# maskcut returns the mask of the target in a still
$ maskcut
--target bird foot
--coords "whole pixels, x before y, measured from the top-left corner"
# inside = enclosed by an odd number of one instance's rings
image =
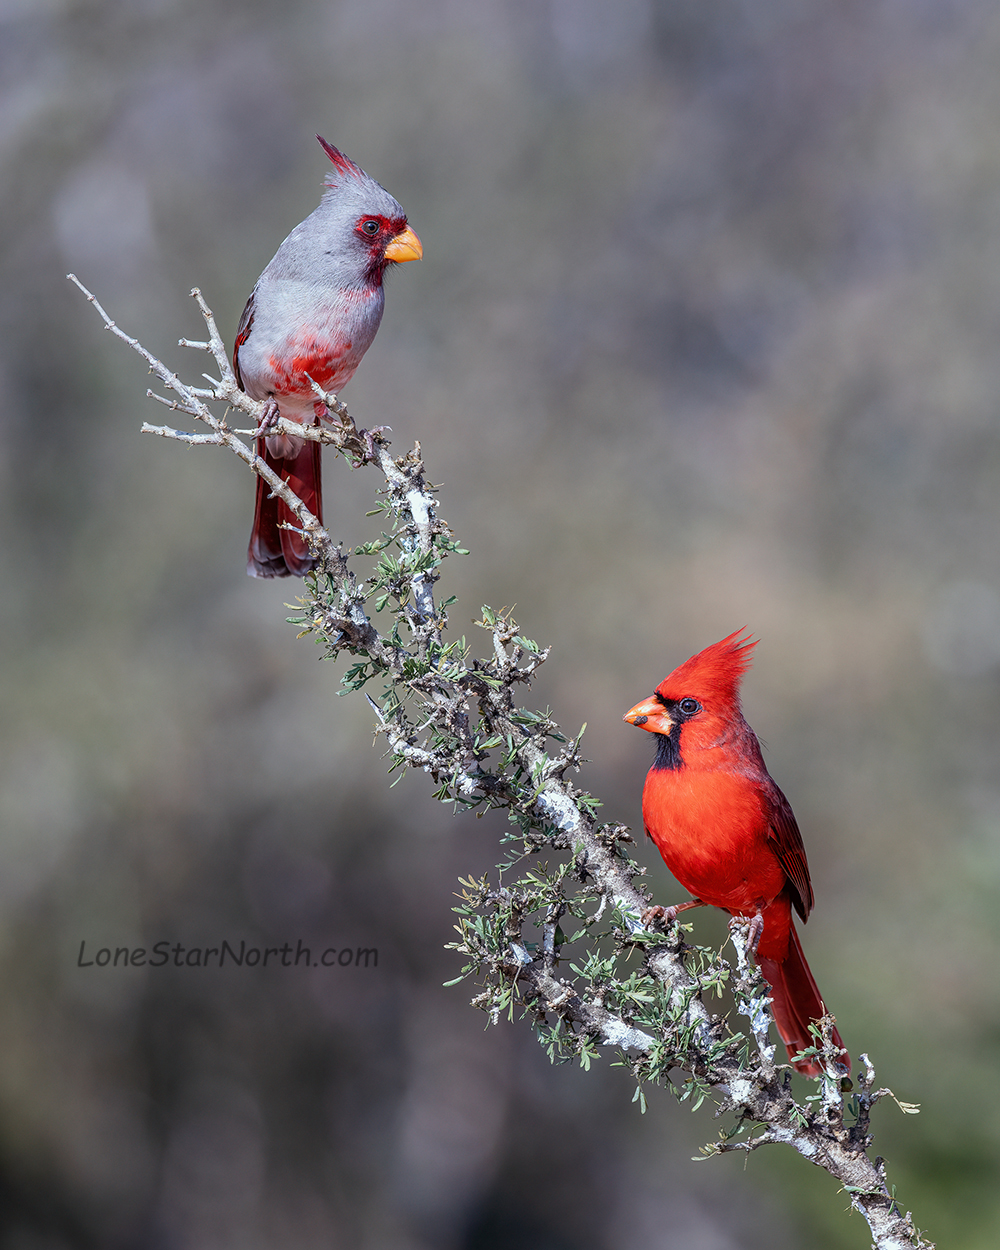
[[[756,961],[757,952],[764,925],[762,913],[758,911],[753,917],[732,916],[729,923],[731,928],[738,925],[746,927],[746,948],[749,955]]]
[[[664,908],[658,905],[645,909],[640,915],[641,923],[647,928],[659,922],[665,927],[669,924],[675,922],[679,912],[706,905],[699,898],[690,901]]]
[[[357,431],[358,436],[364,443],[366,450],[366,461],[374,461],[375,457],[375,443],[377,438],[381,442],[381,436],[386,432],[391,430],[390,426],[382,425],[371,427],[371,430],[361,430]]]
[[[668,924],[676,921],[677,910],[675,906],[666,908],[656,905],[645,909],[640,914],[640,919],[643,926],[647,928],[655,927],[659,924],[666,928]]]
[[[254,437],[266,437],[274,434],[280,415],[278,401],[272,396],[267,401],[258,427],[254,432]]]
[[[748,932],[748,948],[756,960],[758,946],[763,932],[764,924],[762,913],[758,911],[751,921]]]

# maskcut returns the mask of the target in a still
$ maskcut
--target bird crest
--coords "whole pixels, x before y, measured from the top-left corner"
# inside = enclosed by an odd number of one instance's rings
[[[336,147],[317,134],[317,138],[341,177],[350,177],[360,180],[368,180],[368,175],[355,163]],[[326,186],[334,187],[339,184],[339,179],[332,175],[327,175]]]
[[[701,700],[714,699],[739,708],[739,690],[742,676],[752,664],[751,652],[758,642],[743,636],[747,627],[743,627],[721,640],[707,647],[676,668],[657,688],[657,693],[667,699],[678,699],[695,695]]]

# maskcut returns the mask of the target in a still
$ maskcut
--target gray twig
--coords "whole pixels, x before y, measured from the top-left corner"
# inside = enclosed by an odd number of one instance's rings
[[[553,1057],[575,1055],[587,1067],[602,1045],[615,1047],[640,1082],[665,1083],[672,1070],[687,1074],[677,1094],[697,1105],[707,1096],[736,1118],[733,1130],[705,1148],[707,1155],[783,1142],[838,1180],[868,1224],[877,1250],[932,1249],[890,1192],[882,1160],[871,1158],[870,1112],[891,1091],[874,1089],[875,1071],[864,1054],[856,1091],[844,1090],[835,1074],[831,1021],[822,1022],[817,1052],[827,1069],[818,1094],[801,1105],[792,1095],[790,1068],[774,1063],[774,1047],[767,1040],[767,996],[736,925],[737,976],[716,953],[686,946],[676,922],[658,931],[644,927],[642,916],[651,900],[633,881],[640,872],[625,850],[631,839],[623,826],[598,823],[597,802],[566,777],[580,767],[580,735],[568,742],[551,716],[519,707],[514,692],[529,682],[550,653],[519,633],[509,613],[483,608],[479,625],[490,634],[490,657],[473,659],[464,639],[447,641],[447,608],[434,595],[443,559],[462,550],[438,512],[419,446],[394,459],[384,429],[361,431],[339,398],[313,386],[329,417],[314,428],[279,420],[276,431],[321,441],[359,465],[374,465],[381,477],[379,510],[391,524],[381,540],[347,552],[240,436],[256,433],[265,407],[239,390],[211,312],[197,289],[193,293],[206,323],[208,339],[180,344],[212,354],[221,376],[209,388],[189,386],[118,326],[74,276],[69,274],[112,332],[139,354],[176,400],[147,392],[152,398],[207,425],[209,434],[143,424],[143,431],[193,446],[218,445],[238,456],[291,509],[322,563],[305,581],[296,624],[332,657],[342,653],[355,660],[342,679],[348,691],[382,680],[382,698],[369,699],[395,771],[421,770],[435,782],[437,798],[466,806],[505,809],[522,846],[513,864],[534,863],[540,850],[562,857],[555,869],[539,864],[510,885],[467,880],[455,948],[469,959],[462,974],[480,976],[484,990],[473,1000],[495,1020],[518,1007],[531,1018]],[[726,983],[749,1022],[752,1043],[707,1009],[702,997]],[[245,413],[254,429],[234,431],[209,408],[215,401]],[[565,948],[582,948],[575,979],[560,974]],[[373,572],[359,577],[350,565],[357,556],[377,557]],[[643,966],[625,977],[618,965],[637,952]],[[385,609],[392,627],[378,629],[372,617]],[[562,932],[574,923],[583,926],[572,938]],[[917,1108],[895,1100],[905,1113]],[[562,748],[550,755],[550,738]]]

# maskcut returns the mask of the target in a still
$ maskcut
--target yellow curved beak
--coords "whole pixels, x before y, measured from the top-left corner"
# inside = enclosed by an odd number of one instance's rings
[[[653,696],[637,704],[624,714],[623,720],[647,731],[669,735],[673,722],[663,705]]]
[[[411,227],[407,226],[404,230],[392,239],[385,249],[384,255],[387,259],[397,262],[404,262],[422,258],[423,251],[421,242]]]

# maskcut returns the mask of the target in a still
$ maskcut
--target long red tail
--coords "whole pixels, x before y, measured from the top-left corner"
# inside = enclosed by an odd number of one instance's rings
[[[795,927],[790,924],[788,954],[782,962],[766,958],[758,958],[760,970],[772,989],[772,1009],[778,1031],[786,1046],[789,1057],[817,1043],[808,1030],[808,1022],[817,1020],[825,1014],[825,1006],[803,952]],[[811,1060],[798,1062],[795,1069],[808,1076],[820,1076],[823,1070],[819,1064]],[[833,1040],[839,1046],[844,1046],[839,1032],[834,1027]],[[850,1057],[844,1054],[840,1059],[850,1070]]]
[[[259,577],[303,576],[315,567],[316,559],[310,555],[308,545],[302,535],[278,527],[282,524],[298,525],[297,519],[282,501],[271,495],[269,488],[262,478],[257,477],[255,512],[248,553],[248,574]],[[302,500],[312,513],[322,522],[321,475],[321,447],[318,442],[294,439],[295,451],[290,457],[276,457],[268,450],[265,438],[258,438],[256,450]]]

